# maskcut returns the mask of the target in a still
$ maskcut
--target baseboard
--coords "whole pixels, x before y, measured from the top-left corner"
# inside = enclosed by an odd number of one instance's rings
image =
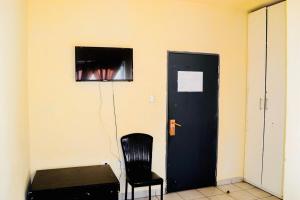
[[[148,188],[144,188],[146,189],[136,190],[135,189],[134,195],[135,199],[148,197],[149,193]],[[151,191],[151,195],[152,197],[156,196],[160,196],[160,189],[155,189],[154,187]],[[125,198],[125,192],[120,192],[119,195],[119,200],[124,200]],[[131,187],[128,187],[128,192],[127,199],[131,199]],[[165,194],[165,191],[162,192]]]
[[[223,185],[231,184],[241,182],[243,181],[243,178],[241,177],[235,177],[233,178],[225,179],[217,181],[217,184],[218,186]]]

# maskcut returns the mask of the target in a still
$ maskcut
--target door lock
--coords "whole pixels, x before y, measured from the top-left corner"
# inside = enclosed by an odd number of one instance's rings
[[[176,126],[181,127],[183,126],[179,124],[177,124],[175,119],[170,119],[169,124],[169,132],[170,136],[175,136],[176,128]]]

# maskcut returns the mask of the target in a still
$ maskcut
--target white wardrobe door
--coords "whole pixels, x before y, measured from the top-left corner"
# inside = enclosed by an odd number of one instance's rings
[[[265,8],[249,14],[248,23],[248,54],[247,99],[247,125],[246,138],[245,161],[245,170],[244,172],[245,180],[257,186],[261,185],[262,156],[263,142],[264,118],[264,105],[265,87],[266,43],[266,8]]]
[[[268,8],[268,43],[267,66],[267,77],[266,86],[267,90],[266,101],[266,117],[264,147],[263,174],[263,188],[272,193],[278,196],[282,197],[283,167],[285,121],[286,77],[286,4],[284,1],[283,3],[277,4]]]

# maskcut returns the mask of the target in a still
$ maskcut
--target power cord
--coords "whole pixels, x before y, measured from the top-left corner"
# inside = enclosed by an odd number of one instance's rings
[[[114,114],[115,130],[115,137],[118,153],[118,158],[117,158],[119,162],[120,172],[119,180],[121,179],[122,173],[122,165],[120,157],[120,151],[118,143],[118,127],[117,120],[115,100],[115,93],[113,81],[111,85],[112,87],[112,92],[113,102]]]
[[[122,173],[122,168],[120,156],[120,152],[118,142],[118,131],[117,118],[116,111],[115,98],[115,94],[114,90],[113,83],[112,84],[113,104],[114,116],[115,134],[116,143],[118,151],[118,155],[115,154],[112,149],[112,144],[110,135],[106,130],[104,125],[103,127],[104,131],[108,138],[109,142],[109,146],[110,154],[117,159],[119,163],[120,171],[119,180],[121,179]],[[102,113],[103,99],[103,95],[101,85],[101,83],[100,82],[98,86],[99,98],[99,118],[101,124],[102,122]]]

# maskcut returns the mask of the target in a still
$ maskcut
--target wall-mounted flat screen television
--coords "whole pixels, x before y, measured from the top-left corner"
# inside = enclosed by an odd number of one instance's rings
[[[133,81],[133,48],[122,48],[100,47],[88,47],[76,46],[75,49],[76,75],[76,81]]]

